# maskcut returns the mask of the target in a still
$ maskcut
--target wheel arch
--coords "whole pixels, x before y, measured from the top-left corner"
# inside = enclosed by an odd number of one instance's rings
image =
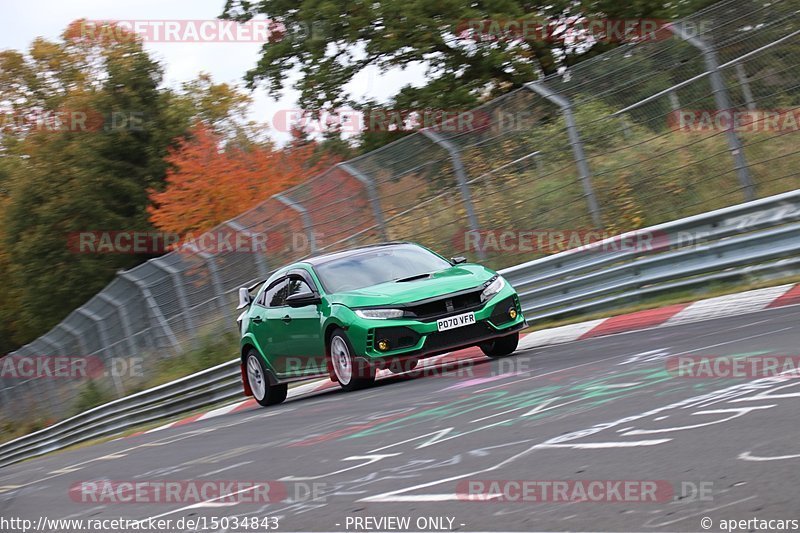
[[[279,383],[272,370],[263,354],[256,345],[249,339],[242,343],[240,354],[240,359],[242,371],[243,386],[245,387],[245,394],[251,396],[252,394],[246,378],[246,359],[250,351],[251,350],[255,350],[260,357],[263,363],[263,367],[266,376],[269,381],[270,385],[275,385]]]
[[[244,362],[248,354],[251,349],[257,349],[253,343],[249,342],[246,342],[242,344],[240,352],[240,358],[242,362]]]

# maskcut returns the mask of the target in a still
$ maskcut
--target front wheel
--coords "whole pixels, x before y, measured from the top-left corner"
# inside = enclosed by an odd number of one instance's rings
[[[498,338],[480,345],[481,349],[485,355],[491,358],[495,358],[504,357],[512,354],[517,348],[519,340],[519,332],[507,336]]]
[[[342,389],[349,392],[369,385],[375,380],[375,368],[368,363],[354,356],[352,347],[343,330],[337,328],[331,336],[328,348],[333,372]]]
[[[255,349],[251,349],[247,356],[246,363],[248,383],[255,399],[262,406],[268,406],[278,404],[282,402],[286,399],[289,385],[285,384],[270,385],[265,366],[258,353]]]

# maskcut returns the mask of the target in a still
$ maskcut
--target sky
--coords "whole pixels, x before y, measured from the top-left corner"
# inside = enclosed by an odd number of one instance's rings
[[[55,41],[71,21],[82,18],[93,20],[214,20],[221,14],[226,0],[0,0],[0,49],[25,50],[38,35]],[[257,62],[261,45],[253,42],[146,42],[145,47],[164,67],[166,85],[177,87],[183,82],[193,79],[202,71],[210,73],[215,81],[244,85],[242,78]],[[345,89],[356,98],[369,97],[383,103],[402,86],[409,83],[419,84],[424,82],[424,66],[414,66],[404,71],[399,69],[382,74],[375,68],[364,69]],[[297,92],[287,87],[279,100],[268,96],[265,88],[258,88],[252,93],[253,101],[249,118],[258,122],[272,124],[275,115],[298,109]],[[287,141],[289,134],[271,129],[270,136],[280,143]]]

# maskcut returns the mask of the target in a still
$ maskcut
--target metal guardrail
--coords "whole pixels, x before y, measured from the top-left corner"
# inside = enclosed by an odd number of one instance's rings
[[[555,318],[572,313],[586,313],[610,308],[642,296],[768,270],[795,270],[798,260],[789,259],[800,254],[800,215],[800,190],[786,193],[630,232],[586,246],[508,268],[500,272],[518,291],[528,320]]]
[[[519,291],[526,317],[533,320],[612,309],[636,297],[763,271],[797,271],[800,267],[800,190],[782,194],[643,229],[505,269],[499,272]],[[239,360],[235,359],[207,370],[103,405],[39,431],[0,445],[0,467],[93,439],[111,435],[157,420],[174,416],[241,396]]]
[[[242,397],[239,360],[237,359],[191,375],[102,405],[43,429],[0,445],[0,467],[58,450],[83,442],[120,433],[126,430],[211,405]]]

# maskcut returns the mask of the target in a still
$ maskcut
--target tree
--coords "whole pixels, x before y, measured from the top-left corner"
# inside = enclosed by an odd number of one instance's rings
[[[135,39],[92,38],[81,33],[79,21],[69,26],[58,42],[36,39],[26,53],[13,51],[0,52],[0,101],[8,103],[10,120],[4,122],[0,158],[6,174],[0,185],[6,192],[0,216],[2,248],[0,267],[7,291],[0,314],[6,320],[2,350],[29,341],[46,331],[108,283],[119,269],[133,267],[146,257],[118,254],[78,254],[69,247],[71,233],[99,230],[151,230],[147,215],[148,189],[162,186],[167,167],[164,157],[173,140],[183,134],[191,123],[186,106],[176,105],[178,96],[161,88],[162,70]]]
[[[246,119],[248,108],[252,102],[252,98],[246,93],[242,92],[237,86],[224,83],[216,84],[208,73],[201,72],[195,79],[182,84],[181,91],[177,99],[185,108],[184,113],[191,117],[195,123],[201,122],[223,137],[227,141],[243,146],[258,142],[263,142],[264,127]]]
[[[256,141],[258,131],[242,117],[250,99],[233,86],[215,83],[206,73],[175,91],[162,87],[162,67],[148,55],[139,39],[109,24],[86,33],[83,20],[70,24],[57,42],[36,38],[27,51],[0,51],[0,100],[7,111],[0,128],[0,274],[6,285],[0,300],[0,350],[4,352],[37,337],[104,287],[120,269],[131,268],[149,257],[145,255],[106,254],[80,254],[69,248],[71,234],[97,230],[152,231],[148,210],[150,192],[163,190],[170,162],[166,159],[170,151],[198,120],[221,133],[231,145],[246,146]]]
[[[511,0],[501,2],[455,0],[446,3],[426,0],[264,0],[257,2],[246,0],[227,0],[221,17],[243,22],[264,14],[274,22],[270,41],[264,45],[258,63],[245,77],[251,88],[264,81],[273,97],[279,95],[291,74],[299,70],[301,75],[295,86],[301,93],[300,105],[311,112],[357,104],[346,93],[345,86],[369,66],[385,71],[421,63],[428,66],[426,83],[420,87],[408,85],[400,88],[388,105],[402,109],[436,108],[445,109],[463,108],[502,93],[610,48],[614,43],[600,42],[584,46],[529,35],[487,40],[464,38],[461,31],[476,21],[499,21],[558,22],[582,17],[605,18],[672,18],[690,13],[714,0],[685,0],[678,2],[647,0],[632,2],[601,0],[538,2]]]
[[[163,191],[150,190],[152,205],[148,210],[153,224],[161,230],[180,234],[200,232],[211,228],[237,215],[274,194],[280,192],[325,169],[335,162],[330,157],[320,154],[315,143],[307,143],[280,150],[268,145],[251,145],[245,148],[230,144],[224,145],[222,136],[200,122],[179,146],[171,151],[166,160],[172,166],[166,177],[167,185]]]

